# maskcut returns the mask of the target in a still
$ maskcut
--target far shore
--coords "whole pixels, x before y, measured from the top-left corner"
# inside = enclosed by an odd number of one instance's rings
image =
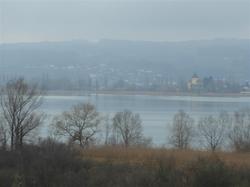
[[[51,91],[46,91],[46,95],[51,96],[77,96],[96,95],[135,95],[154,96],[181,96],[200,97],[230,97],[234,98],[239,97],[250,97],[250,92],[240,93],[201,93],[181,92],[174,92],[154,91],[123,91],[118,90],[110,91],[77,91],[71,90],[73,91],[63,90],[49,90]]]

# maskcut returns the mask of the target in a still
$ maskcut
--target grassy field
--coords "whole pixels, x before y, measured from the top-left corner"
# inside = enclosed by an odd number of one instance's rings
[[[103,162],[101,161],[110,161],[120,163],[125,162],[136,163],[140,164],[141,163],[145,164],[146,163],[153,163],[165,158],[174,158],[178,165],[182,165],[182,164],[196,159],[205,157],[208,158],[216,157],[220,159],[229,165],[242,166],[250,166],[250,153],[223,152],[217,152],[213,153],[209,151],[184,150],[167,149],[153,148],[133,148],[113,147],[101,147],[97,148],[91,148],[86,150],[82,152],[83,157],[91,160]]]
[[[84,150],[70,146],[48,141],[37,146],[25,146],[21,152],[0,150],[0,187],[92,187],[250,187],[250,153],[240,153],[218,152],[214,153],[203,151],[186,150],[184,151],[154,148],[135,148],[113,147],[97,147]]]

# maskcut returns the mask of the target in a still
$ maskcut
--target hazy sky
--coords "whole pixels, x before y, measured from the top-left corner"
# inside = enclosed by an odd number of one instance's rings
[[[81,39],[95,40],[104,38],[113,39],[148,40],[166,41],[220,38],[250,38],[250,0],[93,0],[89,1],[83,0],[0,0],[0,42],[16,42],[47,41]]]

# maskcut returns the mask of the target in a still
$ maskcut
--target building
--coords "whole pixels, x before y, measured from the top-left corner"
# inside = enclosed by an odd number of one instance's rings
[[[191,79],[190,81],[189,79],[187,86],[188,86],[188,90],[191,91],[200,91],[200,90],[202,87],[202,81],[198,75],[197,74],[193,74],[192,78]]]

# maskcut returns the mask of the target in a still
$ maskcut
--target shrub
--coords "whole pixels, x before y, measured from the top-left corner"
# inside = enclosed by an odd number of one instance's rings
[[[205,158],[199,158],[195,161],[194,161],[190,164],[188,169],[189,173],[189,181],[191,186],[194,187],[228,187],[233,186],[233,178],[231,170],[228,166],[225,165],[225,163],[215,156],[211,157]]]

